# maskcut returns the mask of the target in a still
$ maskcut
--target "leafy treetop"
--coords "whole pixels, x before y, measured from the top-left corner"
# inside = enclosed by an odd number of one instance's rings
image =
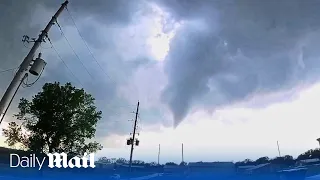
[[[78,89],[71,85],[71,83],[67,83],[63,86],[56,82],[54,83],[47,83],[43,86],[42,91],[35,95],[31,101],[24,98],[21,99],[19,105],[18,104],[19,113],[14,115],[22,123],[19,125],[15,122],[9,123],[8,129],[4,129],[3,133],[6,138],[6,143],[10,146],[17,144],[21,144],[24,149],[30,150],[35,152],[44,153],[63,152],[76,155],[83,155],[85,152],[90,153],[101,149],[102,147],[99,143],[95,142],[86,143],[87,140],[93,138],[95,135],[97,121],[101,119],[102,112],[96,110],[93,97],[82,89]]]

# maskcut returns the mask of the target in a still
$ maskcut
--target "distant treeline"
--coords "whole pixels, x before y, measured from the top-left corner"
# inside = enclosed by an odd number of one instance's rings
[[[132,163],[133,166],[137,166],[152,167],[159,167],[163,168],[165,164],[166,165],[175,165],[186,166],[187,164],[186,162],[182,162],[179,164],[177,164],[173,162],[168,162],[164,164],[159,164],[155,162],[145,162],[141,160],[133,160]],[[108,164],[112,163],[121,164],[129,164],[129,160],[128,160],[124,158],[114,158],[100,157],[97,162],[105,163]]]
[[[261,157],[256,160],[246,159],[244,161],[236,162],[235,165],[237,166],[252,165],[256,165],[260,164],[267,163],[281,164],[290,166],[295,164],[298,161],[302,160],[318,158],[320,159],[320,149],[318,148],[314,149],[311,149],[301,154],[296,158],[292,158],[294,157],[290,155],[287,155],[270,159],[269,157],[265,156],[266,157]]]

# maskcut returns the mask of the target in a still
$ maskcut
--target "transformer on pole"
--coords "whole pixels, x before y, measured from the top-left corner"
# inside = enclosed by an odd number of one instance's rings
[[[137,146],[139,146],[140,142],[136,137],[135,135],[137,134],[136,131],[137,127],[137,123],[139,111],[139,102],[138,100],[137,108],[135,113],[135,117],[133,130],[132,137],[131,136],[128,140],[127,138],[127,145],[131,145],[130,158],[129,165],[129,169],[131,173],[132,162],[132,159],[134,147],[134,145]]]

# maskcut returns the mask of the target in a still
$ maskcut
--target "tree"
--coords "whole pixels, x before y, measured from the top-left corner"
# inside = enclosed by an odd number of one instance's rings
[[[157,166],[159,164],[156,162],[152,162],[148,164],[151,166]]]
[[[295,160],[294,160],[293,156],[289,155],[286,155],[282,158],[284,158],[284,163],[287,165],[291,166],[295,164]]]
[[[146,163],[144,161],[138,160],[134,160],[133,159],[132,164],[137,165],[144,165]]]
[[[177,164],[173,162],[168,162],[164,165],[172,165],[177,166]]]
[[[93,138],[95,134],[97,121],[101,119],[101,111],[97,111],[94,105],[94,99],[91,95],[86,93],[83,89],[78,89],[71,85],[71,83],[67,83],[63,86],[56,82],[54,83],[47,83],[43,86],[42,91],[35,95],[31,101],[24,98],[21,99],[19,105],[18,104],[19,113],[14,115],[21,123],[20,127],[16,122],[9,123],[8,129],[4,129],[3,133],[9,146],[12,146],[16,144],[22,144],[22,147],[33,152],[44,153],[64,152],[70,154],[82,156],[85,152],[90,153],[101,149],[102,147],[99,143],[95,142],[86,143],[87,140]]]
[[[255,165],[255,161],[253,161],[249,159],[245,159],[244,161],[236,162],[235,165],[237,167],[242,166]]]
[[[127,164],[127,160],[124,158],[118,158],[116,161],[116,163],[123,164]]]
[[[18,141],[20,142],[20,146],[21,144],[23,148],[26,148],[27,146],[26,138],[25,138],[24,134],[21,133],[22,129],[16,122],[10,122],[8,125],[8,129],[3,129],[3,135],[8,138],[5,140],[5,144],[6,143],[11,147],[16,145]],[[18,140],[22,140],[20,141]]]
[[[186,166],[187,164],[187,163],[183,161],[178,165],[182,166]]]
[[[297,158],[297,160],[302,160],[314,158],[320,158],[320,149],[318,148],[314,149],[311,149],[307,151],[302,154],[300,154]]]
[[[100,157],[97,161],[97,162],[109,164],[110,163],[112,163],[111,159],[110,159],[106,157]]]
[[[269,163],[269,157],[265,156],[266,157],[261,157],[256,160],[255,163],[256,165],[260,164]]]
[[[286,155],[281,157],[277,157],[275,158],[270,160],[271,163],[276,164],[288,165],[289,166],[294,165],[295,161],[293,157],[289,155]]]

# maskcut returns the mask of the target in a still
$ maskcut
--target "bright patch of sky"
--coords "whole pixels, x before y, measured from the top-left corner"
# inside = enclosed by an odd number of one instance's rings
[[[150,26],[150,32],[152,36],[151,36],[147,38],[147,43],[154,58],[159,61],[163,61],[169,51],[170,47],[170,42],[176,33],[177,29],[181,26],[181,23],[176,22],[172,19],[170,18],[169,14],[165,12],[155,4],[150,4],[151,8],[153,12],[152,16],[152,26]]]
[[[154,4],[148,4],[148,8],[136,14],[133,19],[133,23],[126,27],[122,29],[118,29],[119,36],[117,37],[118,41],[122,42],[118,48],[126,52],[125,55],[132,58],[147,55],[153,59],[159,61],[163,61],[165,58],[170,48],[170,42],[176,33],[176,32],[181,25],[179,22],[175,22],[169,15]]]
[[[156,161],[156,156],[158,148],[158,144],[161,144],[161,163],[169,161],[181,162],[181,143],[184,143],[185,161],[232,161],[242,160],[246,158],[256,159],[263,156],[275,157],[278,155],[277,146],[277,141],[279,141],[281,153],[296,156],[310,149],[318,147],[318,143],[315,138],[320,137],[318,129],[320,125],[320,113],[317,108],[320,106],[320,83],[299,92],[297,92],[295,98],[291,101],[274,103],[273,105],[258,109],[246,108],[241,104],[237,106],[223,108],[216,111],[211,115],[206,112],[200,110],[190,115],[175,129],[162,127],[160,131],[143,131],[140,135],[140,146],[135,149],[135,158],[141,158],[148,161]],[[99,153],[100,157],[103,154],[109,157],[127,157],[129,149],[124,143],[116,148],[106,148]],[[124,142],[127,137],[114,137],[114,142],[119,141],[119,139]]]

